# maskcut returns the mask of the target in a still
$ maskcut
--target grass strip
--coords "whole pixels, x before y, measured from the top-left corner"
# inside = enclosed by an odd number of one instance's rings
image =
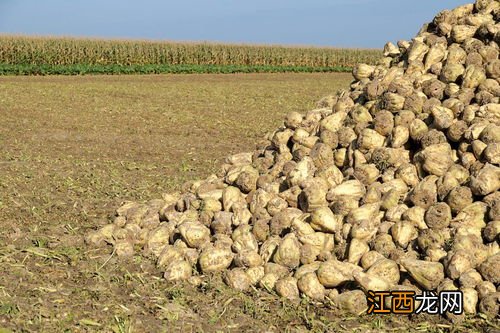
[[[4,64],[0,63],[0,75],[75,75],[104,74],[108,75],[131,74],[199,74],[203,73],[218,74],[247,73],[265,73],[314,72],[347,72],[351,71],[351,67],[325,67],[293,66],[245,65],[164,65],[147,64],[149,65],[88,65],[84,64],[70,65],[20,65]]]

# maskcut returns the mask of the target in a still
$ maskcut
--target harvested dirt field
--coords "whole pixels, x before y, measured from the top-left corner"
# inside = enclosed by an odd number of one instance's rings
[[[96,76],[74,77],[0,77],[0,332],[18,331],[23,332],[162,332],[182,331],[191,332],[302,331],[404,330],[425,331],[496,331],[499,324],[480,319],[471,319],[456,326],[435,317],[404,318],[399,316],[343,316],[323,307],[315,307],[309,303],[293,304],[261,290],[241,294],[225,286],[216,275],[200,287],[167,284],[152,263],[139,255],[126,262],[111,255],[111,248],[95,249],[86,246],[82,238],[90,230],[105,224],[123,200],[147,200],[161,197],[162,193],[178,188],[184,181],[207,176],[216,170],[222,158],[231,153],[251,150],[254,144],[264,133],[277,127],[286,113],[311,109],[320,98],[341,88],[347,88],[351,79],[350,74],[248,74],[242,75]]]

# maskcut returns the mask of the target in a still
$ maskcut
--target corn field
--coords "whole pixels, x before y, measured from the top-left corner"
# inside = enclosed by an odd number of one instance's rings
[[[52,65],[56,66],[83,65],[93,66],[102,65],[114,65],[125,66],[154,64],[159,65],[207,65],[228,66],[232,65],[245,66],[292,66],[315,67],[351,67],[357,63],[375,63],[381,56],[381,51],[374,49],[341,49],[333,48],[250,45],[241,45],[202,43],[191,43],[126,40],[107,40],[45,37],[0,36],[0,64],[9,65]]]

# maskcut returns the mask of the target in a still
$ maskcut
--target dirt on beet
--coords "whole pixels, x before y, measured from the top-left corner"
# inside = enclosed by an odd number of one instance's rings
[[[200,287],[167,283],[151,261],[139,255],[127,261],[112,255],[111,248],[94,249],[86,246],[83,239],[87,232],[106,223],[123,200],[149,200],[180,187],[184,181],[205,177],[216,171],[221,160],[228,154],[251,150],[258,139],[279,125],[287,112],[311,110],[319,98],[349,86],[351,74],[247,74],[239,75],[97,76],[73,77],[0,77],[0,332],[168,332],[177,331],[196,332],[395,331],[496,331],[499,325],[476,317],[455,325],[436,317],[368,316],[351,316],[306,302],[294,304],[261,290],[243,293],[230,290],[216,274]]]

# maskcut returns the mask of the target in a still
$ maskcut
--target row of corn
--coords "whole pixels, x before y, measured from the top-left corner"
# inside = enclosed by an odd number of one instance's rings
[[[377,63],[381,56],[381,51],[374,49],[342,49],[332,48],[249,45],[216,44],[208,43],[186,43],[131,40],[108,40],[63,38],[14,36],[0,36],[0,63],[15,65],[73,65],[77,64],[98,65],[135,65],[158,64],[181,65],[187,64],[198,65],[250,65],[331,67],[351,67],[360,62],[371,64]]]

